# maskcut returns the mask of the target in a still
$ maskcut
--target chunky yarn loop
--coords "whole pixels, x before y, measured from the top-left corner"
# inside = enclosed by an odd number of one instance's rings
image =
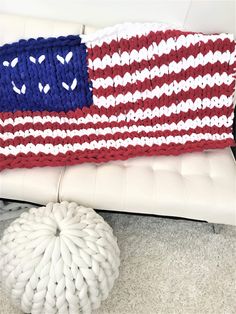
[[[61,313],[62,314],[89,313],[100,306],[102,300],[106,299],[117,277],[120,262],[119,255],[119,250],[116,239],[113,235],[111,227],[92,209],[79,206],[75,203],[61,202],[63,203],[50,203],[45,207],[31,208],[29,212],[25,212],[6,229],[0,244],[0,271],[2,284],[14,303],[26,313],[41,314]]]
[[[210,35],[171,29],[160,25],[148,24],[126,24],[105,29],[90,35],[72,36],[46,39],[40,38],[20,41],[0,47],[0,169],[26,167],[71,165],[86,162],[103,162],[145,155],[177,155],[183,153],[215,148],[223,148],[234,144],[232,131],[233,119],[233,99],[235,83],[236,52],[233,34],[214,34]]]

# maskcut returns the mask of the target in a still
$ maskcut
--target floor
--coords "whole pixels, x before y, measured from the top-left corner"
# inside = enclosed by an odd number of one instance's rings
[[[236,314],[236,228],[232,226],[224,226],[220,234],[214,234],[211,225],[206,223],[146,216],[111,213],[101,213],[113,228],[121,250],[121,262],[120,275],[109,297],[95,314],[217,314]],[[16,314],[21,313],[12,307],[4,295],[0,293],[1,314]],[[0,233],[9,225],[10,220],[0,221]]]

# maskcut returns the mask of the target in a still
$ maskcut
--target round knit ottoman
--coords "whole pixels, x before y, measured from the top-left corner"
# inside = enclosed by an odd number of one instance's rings
[[[0,243],[0,272],[2,285],[12,300],[23,312],[35,314],[62,313],[89,313],[100,306],[102,300],[106,299],[118,275],[119,263],[119,250],[116,239],[113,235],[111,227],[92,209],[79,206],[75,203],[61,202],[63,203],[49,203],[46,207],[34,208],[24,213],[7,228]]]

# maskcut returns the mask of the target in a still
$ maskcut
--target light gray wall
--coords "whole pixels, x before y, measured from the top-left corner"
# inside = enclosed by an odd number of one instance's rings
[[[232,0],[225,0],[221,1],[215,0],[201,0],[203,1],[191,0],[176,1],[140,0],[0,0],[0,12],[54,19],[73,21],[89,24],[93,26],[100,27],[111,25],[121,22],[138,21],[154,21],[175,24],[189,30],[207,32],[233,32],[236,36],[236,24],[235,20],[236,12],[236,1]]]

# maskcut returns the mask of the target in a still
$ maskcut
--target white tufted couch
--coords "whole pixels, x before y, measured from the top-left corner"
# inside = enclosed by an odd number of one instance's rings
[[[0,172],[0,198],[14,199],[44,204],[50,201],[60,201],[64,200],[75,201],[83,205],[99,209],[182,217],[207,221],[214,223],[231,224],[236,225],[236,165],[230,149],[205,151],[201,153],[184,154],[176,157],[145,157],[130,159],[126,161],[117,161],[104,164],[85,164],[67,167],[22,169],[6,170]],[[4,14],[0,14],[0,45],[6,42],[11,42],[23,38],[42,36],[55,36],[93,32],[92,28],[79,24],[19,17]]]

